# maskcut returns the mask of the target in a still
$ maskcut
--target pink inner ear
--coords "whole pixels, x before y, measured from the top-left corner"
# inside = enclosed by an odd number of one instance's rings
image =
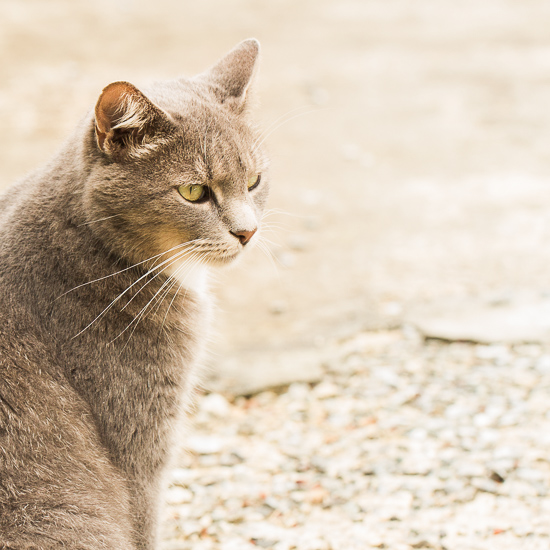
[[[127,82],[119,81],[110,84],[103,89],[95,108],[95,128],[98,145],[105,152],[113,154],[115,150],[119,152],[123,150],[132,154],[137,154],[139,146],[147,139],[147,150],[154,148],[153,139],[158,144],[162,133],[171,128],[169,116],[152,102],[140,91],[133,85]]]
[[[96,122],[98,131],[105,134],[109,132],[123,114],[123,100],[124,96],[135,95],[138,90],[128,83],[122,82],[116,82],[109,85],[103,90],[95,108]]]

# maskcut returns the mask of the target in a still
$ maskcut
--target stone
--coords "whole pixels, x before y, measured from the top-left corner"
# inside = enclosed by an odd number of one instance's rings
[[[201,411],[216,417],[223,417],[227,415],[230,408],[230,404],[224,396],[217,393],[212,393],[203,397],[200,403],[200,409]]]
[[[318,351],[312,348],[279,351],[269,354],[264,350],[260,351],[242,352],[238,357],[222,360],[215,366],[214,377],[207,381],[205,385],[207,390],[234,396],[250,396],[268,390],[286,387],[295,382],[310,383],[317,383],[323,379],[322,359]]]
[[[202,455],[214,454],[220,452],[223,447],[223,442],[220,437],[205,435],[191,435],[185,439],[185,449],[189,450]]]
[[[191,502],[193,498],[193,494],[190,490],[180,487],[175,486],[170,488],[167,493],[166,503],[171,504],[176,504],[187,503]]]
[[[406,315],[407,321],[419,330],[425,338],[434,338],[449,341],[466,341],[484,343],[503,343],[510,344],[550,342],[550,298],[528,295],[519,295],[504,301],[495,301],[488,299],[470,299],[440,301],[415,308]]]

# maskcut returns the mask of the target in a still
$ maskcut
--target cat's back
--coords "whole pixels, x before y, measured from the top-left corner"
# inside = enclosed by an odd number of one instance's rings
[[[88,408],[67,383],[49,373],[53,371],[41,345],[32,334],[20,333],[3,314],[0,323],[0,549],[36,548],[40,549],[65,547],[87,549],[132,549],[132,544],[126,535],[130,532],[127,508],[128,495],[124,482],[101,450]]]
[[[60,548],[130,550],[134,547],[128,509],[129,493],[126,482],[115,468],[100,441],[90,407],[63,375],[62,355],[59,339],[48,338],[51,327],[44,322],[46,309],[51,306],[51,296],[45,298],[44,276],[56,280],[50,268],[58,259],[46,246],[51,237],[46,229],[52,225],[51,206],[44,201],[40,190],[46,186],[50,174],[42,170],[18,182],[0,196],[0,550]]]
[[[9,219],[10,214],[13,210],[21,201],[27,189],[32,185],[32,180],[37,176],[31,175],[33,176],[28,176],[5,189],[0,194],[0,224]]]

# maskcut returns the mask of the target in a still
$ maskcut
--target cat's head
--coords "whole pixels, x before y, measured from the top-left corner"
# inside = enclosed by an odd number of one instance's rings
[[[104,89],[96,105],[88,143],[91,171],[84,193],[84,204],[89,222],[102,219],[101,223],[90,223],[88,227],[116,253],[133,262],[139,262],[155,256],[162,261],[176,258],[173,265],[167,260],[168,273],[188,261],[209,264],[226,264],[257,239],[261,215],[268,194],[267,160],[261,149],[261,137],[248,119],[250,88],[257,66],[259,43],[252,39],[239,44],[207,72],[191,78],[159,83],[141,91],[128,82],[114,82]]]

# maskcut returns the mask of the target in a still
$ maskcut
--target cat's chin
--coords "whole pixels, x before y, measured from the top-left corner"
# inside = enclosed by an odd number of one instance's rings
[[[237,265],[242,257],[246,255],[247,251],[255,247],[256,242],[254,241],[249,244],[245,246],[239,244],[237,250],[226,251],[222,254],[214,256],[210,256],[207,261],[207,264],[219,268],[233,266]]]
[[[219,256],[209,258],[208,264],[217,267],[226,267],[231,265],[235,265],[235,264],[242,255],[242,251],[240,250],[233,253],[229,253]]]

